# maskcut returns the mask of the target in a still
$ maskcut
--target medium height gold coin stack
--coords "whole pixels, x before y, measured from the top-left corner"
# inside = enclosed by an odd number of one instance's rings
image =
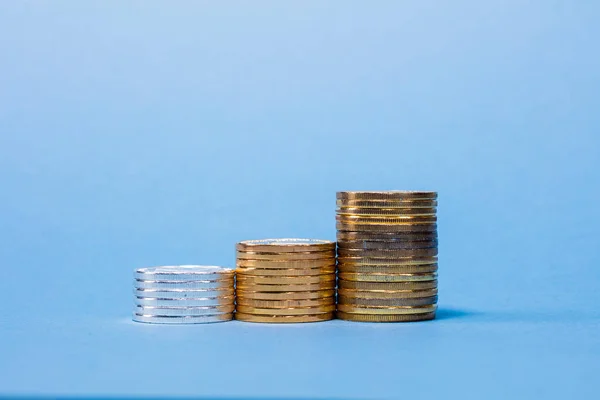
[[[365,322],[402,322],[434,319],[437,306],[437,253],[437,192],[388,191],[384,192],[337,192],[338,288],[338,298],[337,315],[340,319]]]
[[[287,323],[323,321],[333,319],[335,312],[335,295],[336,277],[335,242],[309,239],[268,239],[262,240],[243,241],[237,244],[236,279],[236,319],[249,322]]]

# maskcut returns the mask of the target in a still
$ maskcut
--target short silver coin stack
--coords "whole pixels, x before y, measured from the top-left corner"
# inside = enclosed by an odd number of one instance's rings
[[[166,266],[136,269],[134,275],[134,303],[133,320],[137,322],[168,324],[183,324],[210,323],[232,320],[235,307],[234,282],[234,269],[214,266],[184,265],[181,266]]]

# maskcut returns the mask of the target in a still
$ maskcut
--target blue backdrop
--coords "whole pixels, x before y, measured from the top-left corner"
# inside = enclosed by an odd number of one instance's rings
[[[0,395],[188,395],[222,397],[415,398],[592,398],[600,362],[599,232],[600,58],[598,50],[600,7],[598,1],[533,1],[245,2],[73,1],[0,3],[0,294]],[[440,280],[440,319],[425,323],[376,325],[341,322],[285,326],[228,323],[205,326],[151,326],[130,322],[132,274],[134,267],[194,263],[234,266],[234,242],[244,239],[282,237],[335,238],[335,191],[390,189],[439,190]]]

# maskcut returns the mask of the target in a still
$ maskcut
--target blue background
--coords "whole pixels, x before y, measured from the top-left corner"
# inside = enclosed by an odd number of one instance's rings
[[[116,1],[0,2],[0,294],[0,395],[184,395],[230,397],[443,398],[593,398],[600,361],[599,232],[600,58],[598,50],[600,6],[596,1],[327,2],[123,2]],[[291,326],[258,325],[235,322],[205,326],[152,326],[130,322],[132,269],[143,266],[194,263],[234,266],[234,243],[244,239],[275,237],[335,238],[335,190],[438,189],[439,193],[440,277],[440,319],[428,323],[373,325],[339,321]]]

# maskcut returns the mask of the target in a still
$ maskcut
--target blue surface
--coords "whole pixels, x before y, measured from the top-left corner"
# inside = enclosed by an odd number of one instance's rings
[[[600,109],[599,2],[538,1],[378,2],[246,2],[225,5],[220,2],[0,2],[0,294],[0,395],[184,395],[226,397],[444,398],[479,399],[536,398],[595,398],[600,357],[599,179]],[[440,274],[440,319],[428,323],[379,325],[332,322],[289,326],[228,323],[205,326],[151,326],[130,322],[132,270],[140,266],[192,263],[234,265],[234,242],[245,239],[273,237],[335,238],[335,190],[383,190],[387,189],[439,190]]]

